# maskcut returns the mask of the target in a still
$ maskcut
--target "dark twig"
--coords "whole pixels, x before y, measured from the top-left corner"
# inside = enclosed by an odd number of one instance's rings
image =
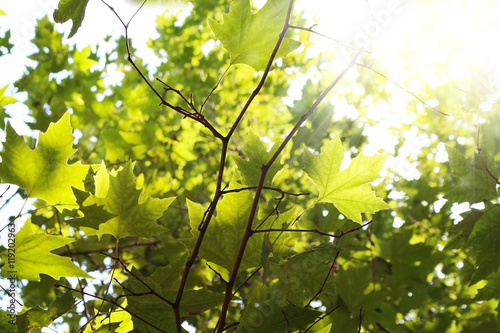
[[[118,308],[119,308],[128,313],[135,318],[152,327],[161,332],[167,333],[168,332],[164,330],[149,322],[140,316],[136,314],[135,314],[126,308],[117,303],[116,301],[92,294],[66,286],[62,285],[58,283],[55,283],[54,286],[56,288],[61,288],[72,291],[78,293],[107,302]]]
[[[207,261],[206,266],[216,274],[222,282],[227,283],[220,273],[218,272],[217,272]]]
[[[119,251],[120,251],[127,248],[132,248],[140,246],[154,246],[159,244],[161,242],[157,239],[152,239],[154,240],[143,242],[141,242],[137,241],[133,243],[125,245],[119,245]],[[86,255],[94,253],[105,253],[111,250],[113,250],[117,247],[113,247],[111,248],[105,248],[93,250],[74,252],[70,253],[74,256],[79,255]],[[64,253],[60,255],[65,255]]]
[[[385,328],[378,322],[375,323],[379,329],[386,333],[391,333],[393,332]]]
[[[422,99],[417,95],[411,91],[407,89],[394,80],[391,79],[379,71],[375,69],[374,69],[372,65],[367,65],[360,63],[356,64],[360,67],[368,69],[387,80],[387,81],[391,82],[397,86],[397,87],[411,95],[424,105],[426,107],[431,109],[440,114],[445,116],[449,116],[449,114],[443,112],[433,107],[428,104]]]
[[[108,4],[103,0],[101,0],[115,15],[118,18],[125,30],[125,35],[127,55],[127,59],[131,64],[143,80],[159,99],[161,101],[160,105],[164,105],[181,114],[186,117],[190,118],[200,123],[210,130],[213,135],[217,138],[222,139],[223,137],[211,124],[209,121],[198,112],[190,112],[178,106],[175,106],[166,101],[163,97],[151,83],[142,72],[135,63],[133,59],[130,45],[130,41],[128,35],[128,29],[130,24],[132,20],[135,16],[142,8],[147,1],[148,0],[144,0],[138,9],[127,23],[124,22],[115,10],[115,9]],[[193,105],[192,103],[188,102],[188,105]],[[195,111],[197,109],[194,107]],[[185,98],[182,99],[186,100]]]
[[[170,305],[171,307],[174,303],[168,300],[158,293],[139,277],[130,270],[125,265],[120,258],[112,256],[108,254],[105,254],[114,260],[122,266],[127,273],[131,275],[138,281],[147,288],[147,289],[151,291],[149,292],[164,302]]]
[[[361,333],[362,323],[362,315],[363,307],[361,307],[359,311],[359,320],[358,333]]]
[[[485,169],[491,178],[495,180],[498,185],[500,185],[500,183],[499,179],[492,174],[488,167],[485,167]]]
[[[340,307],[339,305],[338,305],[334,307],[334,308],[323,315],[321,316],[304,331],[304,333],[306,333],[310,330],[318,323],[321,321]]]
[[[281,190],[280,188],[273,187],[263,186],[263,189],[268,190],[279,192],[280,194],[294,196],[306,196],[310,194],[309,192],[301,193],[295,193]],[[240,192],[250,190],[254,190],[258,187],[255,186],[251,187],[247,187],[235,189],[225,190],[224,189],[223,194]]]
[[[311,298],[307,304],[306,307],[309,307],[312,301],[322,293],[327,282],[332,273],[333,268],[335,265],[337,261],[340,251],[337,251],[337,252],[330,266],[323,282],[319,289],[313,297],[311,297]]]
[[[373,222],[373,220],[371,220],[356,228],[350,230],[346,232],[341,231],[339,234],[332,234],[320,231],[321,230],[313,229],[285,229],[271,228],[267,229],[253,230],[253,233],[272,232],[286,232],[315,233],[324,236],[326,236],[339,239],[346,235],[361,229],[367,226]]]
[[[200,114],[203,110],[205,105],[218,87],[227,73],[231,65],[229,65],[220,77],[216,84],[214,86],[209,93],[203,102],[200,107]]]
[[[239,290],[257,273],[262,269],[262,266],[259,266],[235,289],[233,293],[233,298]]]

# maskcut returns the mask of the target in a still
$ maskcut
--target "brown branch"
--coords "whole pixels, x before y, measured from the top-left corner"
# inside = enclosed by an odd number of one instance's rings
[[[224,301],[222,305],[221,315],[216,332],[220,333],[224,330],[225,322],[229,304],[232,298],[232,291],[243,257],[249,239],[253,233],[252,224],[256,215],[258,208],[259,199],[263,189],[268,170],[277,159],[288,143],[302,125],[316,109],[321,102],[326,96],[355,64],[357,59],[363,50],[360,50],[352,59],[342,72],[336,78],[320,95],[310,108],[299,120],[283,141],[267,163],[262,166],[261,173],[252,204],[247,223],[239,249],[233,265],[228,283],[226,289]],[[287,29],[293,5],[293,0],[290,1],[284,28],[280,34],[280,38],[275,49],[277,51]],[[270,68],[271,61],[267,67]],[[236,128],[233,126],[232,131]],[[239,116],[244,116],[243,113]]]
[[[164,330],[144,319],[140,316],[132,312],[126,308],[117,303],[116,301],[92,294],[66,286],[62,285],[58,283],[55,283],[54,286],[56,288],[62,288],[94,298],[107,302],[113,305],[114,306],[119,308],[128,313],[135,318],[136,318],[146,324],[156,329],[160,332],[166,333],[168,332]]]
[[[397,86],[397,87],[411,95],[420,102],[426,107],[429,108],[438,113],[445,116],[449,116],[449,114],[443,112],[429,105],[422,99],[417,95],[411,91],[407,89],[394,80],[391,79],[379,71],[375,69],[374,69],[372,65],[367,65],[360,63],[356,64],[360,67],[368,69],[390,82],[391,82]]]

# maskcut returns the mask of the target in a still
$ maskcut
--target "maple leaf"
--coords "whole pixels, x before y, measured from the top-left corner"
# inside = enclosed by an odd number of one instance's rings
[[[72,27],[68,38],[71,38],[77,31],[80,27],[84,18],[85,14],[86,7],[89,0],[60,0],[58,4],[58,8],[54,11],[53,15],[54,21],[59,23],[63,23],[71,19],[72,21]]]
[[[466,159],[462,153],[449,146],[445,146],[447,151],[450,164],[453,170],[453,175],[457,184],[453,189],[444,196],[444,198],[458,203],[465,202],[475,203],[491,199],[498,196],[495,179],[490,175],[486,168],[487,162],[484,155],[475,154],[472,158]]]
[[[4,150],[0,155],[2,159],[0,166],[0,179],[4,182],[14,184],[23,188],[29,197],[35,197],[46,201],[51,205],[55,205],[61,212],[64,208],[73,209],[77,207],[76,200],[71,187],[84,190],[83,184],[88,168],[79,162],[68,165],[67,160],[77,151],[72,148],[74,139],[70,122],[70,115],[67,111],[58,122],[50,124],[46,132],[40,134],[38,144],[34,150],[30,149],[22,137],[18,135],[11,126],[7,123],[6,138],[4,145]]]
[[[221,266],[230,271],[234,263],[243,236],[250,211],[253,197],[251,192],[247,191],[229,193],[224,195],[223,199],[218,203],[217,216],[212,218],[210,225],[205,235],[203,245],[200,250],[200,257]],[[260,233],[252,236],[248,242],[241,266],[241,269],[249,268],[258,266],[261,261],[263,235]],[[191,232],[196,237],[180,240],[188,248],[192,248],[198,234],[197,232],[199,224],[202,220],[205,209],[202,205],[187,200],[187,204],[191,227]],[[233,189],[237,184],[236,179],[231,182],[229,189]]]
[[[238,167],[238,170],[242,176],[245,183],[250,186],[256,186],[259,181],[261,173],[262,165],[266,164],[278,148],[279,144],[275,144],[269,153],[263,143],[257,135],[250,130],[245,141],[245,146],[243,150],[246,156],[246,159],[238,157],[234,157],[236,163]],[[265,185],[270,186],[273,178],[276,174],[283,166],[282,163],[277,163],[272,164],[267,174]]]
[[[44,232],[34,233],[32,227],[31,221],[29,218],[20,230],[16,233],[15,240],[15,265],[8,261],[9,255],[9,250],[2,252],[1,258],[4,265],[2,268],[2,275],[6,276],[13,273],[9,272],[14,270],[17,277],[34,281],[39,281],[39,274],[45,274],[50,276],[57,280],[61,277],[75,277],[92,278],[92,277],[72,263],[70,258],[57,255],[49,252],[74,241],[74,239],[60,236],[48,235]]]
[[[388,208],[388,205],[380,198],[376,197],[374,192],[364,190],[364,185],[379,178],[379,174],[387,157],[387,154],[381,154],[372,156],[368,156],[361,154],[351,161],[350,165],[344,170],[340,172],[340,168],[344,155],[344,149],[337,134],[334,139],[328,142],[321,150],[320,154],[317,156],[305,149],[304,160],[304,170],[308,175],[312,179],[319,191],[318,202],[328,202],[333,203],[338,210],[348,218],[358,223],[362,223],[361,213],[366,212],[373,213],[379,210]]]
[[[264,70],[285,22],[288,4],[288,0],[270,0],[255,14],[252,13],[249,0],[236,0],[231,3],[230,12],[223,15],[223,23],[219,23],[213,19],[209,19],[209,25],[216,36],[231,55],[231,64],[246,64],[252,67],[256,70]],[[284,39],[276,56],[276,59],[284,56],[301,45],[301,43],[297,41],[289,39]]]
[[[164,227],[156,223],[156,220],[161,217],[163,213],[175,199],[175,197],[160,199],[147,196],[141,189],[137,189],[135,179],[133,172],[134,163],[128,162],[121,169],[111,171],[111,178],[103,164],[95,176],[96,183],[96,194],[91,196],[85,200],[83,206],[86,207],[94,205],[102,206],[106,212],[112,214],[112,217],[99,225],[98,230],[86,227],[80,228],[88,235],[97,235],[101,238],[103,234],[108,234],[113,236],[118,239],[130,236],[149,237],[162,233],[166,231]]]

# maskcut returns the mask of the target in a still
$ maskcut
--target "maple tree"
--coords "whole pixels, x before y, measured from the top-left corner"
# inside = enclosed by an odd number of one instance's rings
[[[182,19],[175,15],[158,15],[158,36],[147,44],[162,61],[154,70],[137,57],[128,37],[129,22],[108,5],[109,13],[121,21],[125,32],[111,52],[100,53],[98,48],[69,46],[48,17],[38,21],[33,42],[38,50],[29,57],[35,62],[14,85],[27,95],[26,104],[34,121],[26,124],[40,133],[37,140],[19,135],[8,121],[7,107],[18,101],[0,88],[0,116],[7,121],[0,157],[0,181],[20,187],[15,194],[33,202],[24,225],[19,225],[23,212],[9,218],[17,227],[14,262],[9,245],[1,251],[2,276],[7,279],[15,261],[18,312],[14,321],[7,312],[0,312],[1,331],[36,332],[47,326],[74,332],[183,332],[193,327],[201,332],[500,332],[500,250],[499,231],[500,122],[499,103],[492,103],[491,110],[478,116],[479,105],[495,94],[487,79],[467,91],[464,112],[455,109],[464,102],[449,98],[450,87],[459,83],[447,81],[420,91],[441,101],[437,109],[399,83],[395,84],[411,97],[409,110],[419,103],[427,108],[401,127],[388,128],[400,140],[387,150],[372,155],[362,152],[370,139],[364,130],[375,124],[366,100],[348,89],[337,89],[341,82],[350,87],[364,87],[363,94],[381,103],[391,97],[391,91],[380,88],[392,80],[371,66],[375,60],[365,49],[343,45],[350,57],[341,69],[319,70],[321,63],[334,57],[328,50],[310,56],[312,28],[305,27],[306,20],[290,0],[269,0],[257,11],[249,0],[195,2],[189,15]],[[77,33],[85,16],[87,1],[60,0],[53,18],[57,23],[73,20],[69,38]],[[337,117],[328,97],[347,101],[358,109],[358,118]],[[396,170],[383,168],[388,158],[418,168],[419,177],[404,177]],[[310,73],[299,97],[291,96],[292,83],[305,73]],[[412,155],[405,153],[416,135],[427,140]],[[463,203],[472,205],[457,222],[451,207]],[[118,85],[104,81],[115,69],[124,76]],[[8,33],[0,41],[0,56],[11,49]],[[448,161],[440,161],[439,154],[447,154]],[[201,51],[211,41],[210,51]]]

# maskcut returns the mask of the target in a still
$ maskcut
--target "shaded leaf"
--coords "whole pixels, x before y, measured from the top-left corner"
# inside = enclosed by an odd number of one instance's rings
[[[18,332],[31,332],[34,330],[40,329],[49,325],[55,320],[69,311],[74,306],[75,302],[71,292],[65,292],[54,300],[46,310],[39,308],[32,308],[18,315],[17,320],[17,324]]]
[[[283,307],[278,306],[273,300],[266,300],[255,307],[251,306],[245,309],[245,311],[238,326],[237,332],[258,332],[279,333],[298,330],[303,331],[317,318],[321,315],[321,312],[312,309],[301,307],[296,307],[292,305],[287,305]]]
[[[486,170],[486,162],[484,161],[482,156],[475,155],[471,159],[466,159],[464,155],[452,147],[446,146],[446,150],[448,154],[449,161],[458,184],[449,192],[444,196],[445,198],[458,203],[466,202],[475,203],[494,198],[498,196],[496,189],[496,182]]]

